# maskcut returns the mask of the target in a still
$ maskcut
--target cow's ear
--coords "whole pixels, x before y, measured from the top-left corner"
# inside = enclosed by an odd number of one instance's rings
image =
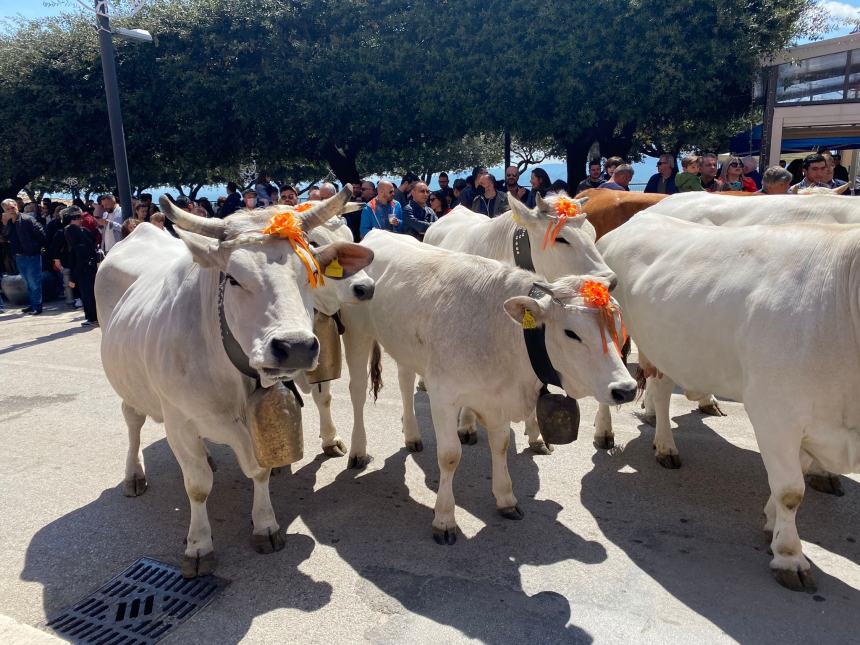
[[[833,193],[839,195],[843,194],[848,190],[850,185],[846,181],[846,183],[840,186],[833,189],[832,190]]]
[[[359,244],[347,242],[337,242],[314,249],[315,257],[325,276],[335,278],[345,278],[351,276],[367,267],[373,259],[374,255],[372,250]]]
[[[226,255],[219,247],[218,241],[198,234],[183,230],[177,226],[173,228],[178,234],[180,239],[190,251],[193,258],[196,263],[205,268],[218,268],[222,270],[226,267]]]
[[[506,312],[512,320],[519,324],[525,329],[530,329],[538,326],[544,323],[545,319],[545,313],[539,302],[533,298],[526,296],[516,296],[505,301],[504,306]]]
[[[512,212],[514,221],[522,225],[524,225],[530,222],[537,222],[539,219],[535,211],[527,207],[524,203],[512,196],[509,196],[508,202]]]

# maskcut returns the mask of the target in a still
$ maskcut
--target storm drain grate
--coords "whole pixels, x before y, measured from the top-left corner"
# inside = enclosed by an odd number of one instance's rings
[[[43,625],[72,643],[100,645],[139,645],[155,643],[212,601],[228,582],[214,576],[209,576],[187,580],[182,577],[178,568],[145,557],[138,560],[99,589]]]

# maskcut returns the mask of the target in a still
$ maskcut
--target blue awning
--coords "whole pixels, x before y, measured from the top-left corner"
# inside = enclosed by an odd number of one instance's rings
[[[783,154],[825,149],[832,150],[856,148],[860,148],[860,134],[849,136],[842,133],[824,137],[809,137],[795,138],[801,133],[786,133],[782,141],[781,150]],[[755,126],[750,130],[738,134],[732,137],[730,143],[730,152],[735,156],[759,155],[761,146],[762,124]]]

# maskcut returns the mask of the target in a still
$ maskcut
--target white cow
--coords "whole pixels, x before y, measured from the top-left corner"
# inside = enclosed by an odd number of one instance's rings
[[[824,192],[800,196],[790,195],[742,197],[696,192],[673,195],[642,212],[662,215],[697,223],[731,227],[761,224],[780,224],[804,222],[831,223],[860,223],[860,205],[857,201],[838,196],[839,192],[824,188],[811,190]],[[655,436],[655,455],[658,462],[665,467],[676,468],[680,466],[680,458],[670,426],[659,426]],[[614,442],[609,407],[601,406],[597,415],[595,443],[603,447],[611,447]],[[813,464],[811,468],[810,485],[823,492],[841,494],[841,485],[837,479]],[[650,390],[651,379],[645,396],[646,420],[655,423],[655,415]],[[700,409],[711,400],[717,405],[712,396],[690,393],[687,398],[700,401]]]
[[[536,272],[550,281],[572,274],[598,276],[610,282],[610,289],[614,286],[615,276],[603,260],[595,245],[596,231],[584,214],[568,220],[557,236],[554,244],[543,245],[547,227],[558,221],[555,217],[555,207],[561,197],[568,197],[563,193],[545,199],[538,196],[536,208],[530,209],[514,197],[508,197],[511,210],[495,218],[490,218],[459,206],[430,226],[424,237],[424,242],[439,247],[494,259],[509,265],[518,265],[514,246],[531,249],[527,254]],[[533,414],[526,421],[525,427],[531,451],[546,455],[551,449],[541,438],[536,418]],[[474,415],[464,409],[458,431],[462,444],[473,444],[477,441]],[[515,234],[523,229],[527,235],[527,246],[522,241],[515,241]],[[581,209],[588,197],[573,202]]]
[[[242,470],[254,483],[252,544],[259,553],[280,550],[285,545],[268,496],[269,469],[260,466],[255,457],[246,418],[247,399],[258,385],[242,374],[228,357],[222,340],[221,315],[263,388],[315,367],[320,346],[312,331],[313,292],[301,249],[295,251],[289,240],[261,233],[279,208],[240,212],[224,220],[201,218],[179,210],[162,197],[161,206],[174,223],[186,251],[171,259],[159,244],[174,244],[162,233],[143,225],[114,249],[98,270],[95,290],[102,329],[102,359],[107,378],[121,398],[130,444],[126,467],[126,493],[134,495],[145,491],[146,481],[140,453],[140,430],[147,416],[165,424],[167,439],[181,467],[192,514],[181,573],[188,578],[212,572],[216,561],[206,507],[213,480],[202,438],[232,446]],[[337,259],[347,274],[365,268],[373,254],[357,244],[338,243],[319,248],[314,254],[323,269]],[[304,231],[309,231],[341,211],[352,191],[347,185],[340,194],[297,216]],[[223,304],[219,304],[219,293],[223,287]]]
[[[644,358],[665,376],[656,380],[653,394],[658,432],[668,432],[670,396],[674,383],[692,391],[711,392],[743,402],[753,426],[768,476],[771,494],[765,509],[765,530],[772,534],[772,569],[779,583],[796,590],[815,587],[808,562],[804,556],[794,519],[805,491],[803,473],[814,459],[831,472],[846,473],[860,470],[860,403],[855,394],[860,384],[857,359],[860,324],[860,274],[857,270],[860,226],[833,224],[754,225],[735,227],[705,225],[683,221],[657,212],[644,212],[600,240],[599,247],[620,281],[615,293],[624,309],[626,323]],[[763,197],[747,199],[750,208],[765,202]]]
[[[579,291],[586,277],[568,276],[543,287],[539,296],[531,297],[536,275],[488,259],[434,248],[404,236],[374,230],[362,242],[374,252],[374,261],[368,271],[378,286],[373,300],[341,309],[346,331],[344,338],[350,375],[349,387],[355,416],[350,452],[350,462],[368,462],[363,414],[367,387],[367,361],[375,340],[398,362],[404,411],[403,423],[406,445],[413,452],[422,448],[413,402],[414,373],[424,376],[436,434],[440,480],[433,524],[434,539],[441,544],[451,544],[457,539],[452,482],[462,451],[456,431],[458,413],[461,407],[471,407],[487,429],[493,464],[492,488],[499,512],[510,519],[521,519],[506,463],[510,422],[522,420],[534,411],[541,385],[530,365],[521,324],[546,325],[546,347],[567,394],[572,397],[595,396],[599,401],[619,403],[633,399],[635,385],[610,340],[608,352],[603,353],[596,309],[584,305]]]

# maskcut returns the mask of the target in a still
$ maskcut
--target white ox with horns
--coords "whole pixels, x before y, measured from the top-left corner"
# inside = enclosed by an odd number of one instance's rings
[[[603,260],[595,245],[596,231],[581,209],[588,198],[573,200],[581,214],[566,220],[553,242],[544,243],[548,228],[558,224],[556,207],[560,198],[569,198],[563,193],[543,199],[538,193],[535,209],[530,209],[511,195],[508,199],[512,210],[494,218],[476,213],[463,206],[459,206],[430,226],[424,237],[424,242],[439,247],[494,259],[509,265],[518,265],[518,257],[529,257],[535,272],[550,281],[569,275],[593,275],[609,281],[610,289],[615,285],[615,275]],[[541,438],[535,414],[526,419],[525,428],[531,451],[545,455],[552,450]],[[459,437],[464,444],[474,444],[477,440],[474,414],[464,409],[460,419]],[[526,239],[514,239],[517,233],[526,232]]]
[[[254,481],[252,545],[259,553],[283,549],[284,539],[272,509],[268,486],[270,471],[257,463],[246,419],[248,398],[259,385],[239,371],[227,354],[222,340],[219,310],[263,388],[294,377],[316,365],[320,346],[312,331],[313,290],[310,255],[287,239],[261,233],[274,215],[285,207],[239,212],[223,220],[201,218],[182,211],[162,197],[161,207],[175,224],[183,248],[153,227],[142,225],[112,250],[97,272],[96,289],[99,318],[102,325],[102,362],[109,381],[121,399],[130,442],[126,465],[125,494],[140,495],[147,486],[140,451],[140,430],[147,416],[164,424],[169,444],[179,462],[190,504],[190,523],[182,569],[184,577],[211,573],[216,562],[206,504],[213,481],[203,439],[232,446],[243,473]],[[357,244],[337,242],[312,251],[322,269],[337,259],[347,275],[366,267],[373,253]],[[303,213],[296,213],[303,231],[309,232],[343,210],[352,191],[348,185],[341,193]],[[223,277],[223,307],[218,306]]]
[[[585,305],[580,290],[585,280],[607,281],[591,276],[568,276],[535,289],[536,275],[489,259],[435,248],[408,237],[374,230],[361,242],[374,252],[374,262],[366,271],[377,282],[374,299],[341,310],[346,330],[344,341],[350,376],[349,388],[354,412],[354,426],[350,449],[350,464],[360,466],[368,462],[363,414],[366,399],[368,357],[373,354],[371,375],[378,384],[379,352],[373,346],[378,341],[398,364],[403,405],[403,427],[407,449],[414,452],[423,450],[413,404],[414,374],[424,376],[436,435],[440,480],[433,523],[433,538],[441,544],[452,544],[456,538],[455,505],[452,484],[462,451],[457,434],[458,411],[465,406],[474,410],[487,430],[492,458],[492,489],[499,512],[510,520],[522,518],[507,468],[510,421],[521,421],[534,412],[541,384],[531,367],[522,327],[545,326],[546,348],[567,394],[572,397],[595,396],[601,403],[632,401],[636,386],[615,349],[603,350],[598,310]]]
[[[657,433],[668,433],[670,398],[674,383],[692,391],[711,392],[743,402],[752,424],[768,476],[771,495],[765,507],[765,530],[771,534],[772,570],[780,583],[794,590],[815,588],[809,562],[804,556],[795,518],[805,492],[803,473],[814,460],[833,473],[860,472],[860,403],[856,395],[860,380],[857,358],[860,329],[860,225],[805,222],[735,226],[715,226],[685,221],[666,215],[657,208],[644,212],[601,239],[598,246],[620,278],[616,294],[624,309],[625,321],[638,348],[644,368],[664,374],[653,381],[653,400],[657,418]],[[846,198],[813,195],[808,197],[761,197],[738,200],[746,209],[760,208],[763,221],[774,206],[813,208],[824,205],[856,211],[858,207]]]

